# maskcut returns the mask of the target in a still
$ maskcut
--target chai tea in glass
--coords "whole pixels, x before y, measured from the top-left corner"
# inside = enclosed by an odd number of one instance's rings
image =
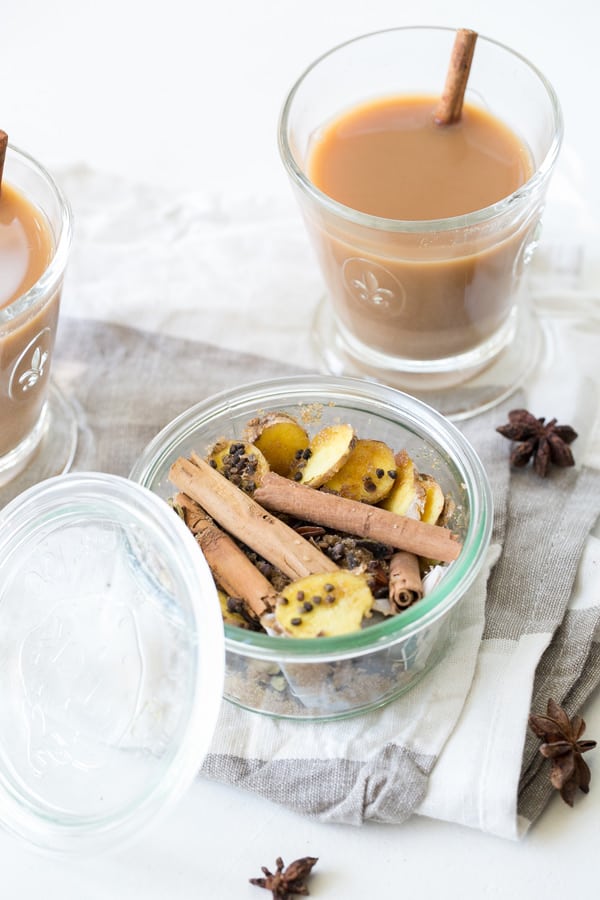
[[[0,487],[11,483],[18,490],[39,479],[64,471],[71,459],[76,437],[76,425],[72,412],[58,392],[50,386],[49,377],[58,317],[62,284],[71,240],[71,216],[67,202],[49,174],[32,157],[8,145],[0,184]],[[14,481],[37,454],[36,474],[21,484]],[[0,505],[12,496],[4,490],[0,490]]]
[[[438,406],[442,412],[460,418],[499,401],[516,387],[534,362],[537,332],[528,309],[522,274],[536,244],[548,180],[559,149],[562,130],[560,110],[551,86],[525,59],[493,41],[478,37],[465,102],[458,123],[437,125],[435,115],[455,32],[434,28],[407,28],[367,35],[336,48],[312,65],[294,86],[286,102],[280,122],[280,150],[293,182],[328,292],[317,314],[314,331],[322,367],[337,374],[362,374],[411,391]]]

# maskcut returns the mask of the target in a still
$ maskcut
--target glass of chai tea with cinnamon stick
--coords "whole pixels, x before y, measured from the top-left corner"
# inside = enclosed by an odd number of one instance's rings
[[[335,373],[361,375],[409,391],[455,419],[465,418],[506,398],[533,369],[543,346],[541,329],[530,308],[524,275],[540,235],[540,221],[548,185],[562,140],[562,117],[556,94],[545,77],[523,57],[503,45],[469,31],[410,26],[366,35],[337,47],[313,63],[292,87],[283,108],[279,129],[280,154],[293,184],[327,289],[313,323],[313,337],[323,370]]]
[[[30,156],[10,145],[5,131],[0,134],[0,505],[31,483],[67,470],[73,456],[77,435],[77,426],[72,409],[49,379],[64,274],[71,242],[71,212],[66,199],[48,172]]]

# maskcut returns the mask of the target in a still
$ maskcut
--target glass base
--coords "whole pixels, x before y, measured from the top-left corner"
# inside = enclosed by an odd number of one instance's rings
[[[55,475],[63,474],[69,470],[73,462],[77,445],[78,433],[77,417],[74,409],[55,384],[51,382],[49,387],[48,398],[43,415],[33,434],[27,440],[27,446],[11,461],[11,454],[4,458],[5,465],[0,472],[0,508],[33,484]]]
[[[485,364],[459,370],[434,373],[415,373],[365,364],[354,355],[335,318],[329,301],[327,296],[320,301],[313,322],[311,335],[315,352],[322,371],[332,374],[357,376],[389,385],[410,394],[433,407],[448,418],[457,421],[469,418],[500,403],[518,389],[538,365],[546,348],[545,336],[539,319],[527,308],[520,310],[512,327],[514,333],[510,342]]]

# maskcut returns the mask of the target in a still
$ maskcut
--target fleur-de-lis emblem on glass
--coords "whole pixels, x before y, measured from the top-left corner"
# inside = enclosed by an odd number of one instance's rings
[[[44,374],[44,369],[48,356],[47,352],[41,350],[39,346],[35,350],[31,359],[30,368],[21,374],[18,380],[23,392],[25,392],[32,388]]]
[[[361,278],[356,278],[352,280],[352,285],[356,290],[360,298],[363,302],[379,306],[387,307],[394,298],[394,292],[380,285],[375,275],[370,271],[365,271]]]
[[[44,327],[23,349],[13,367],[8,386],[8,395],[10,399],[19,402],[30,392],[42,385],[50,365],[50,358],[52,347],[52,333],[50,327]]]
[[[350,294],[359,304],[373,311],[378,311],[382,316],[393,317],[401,315],[406,296],[405,289],[394,274],[380,264],[373,260],[357,257],[353,257],[345,260],[342,266],[343,279]]]

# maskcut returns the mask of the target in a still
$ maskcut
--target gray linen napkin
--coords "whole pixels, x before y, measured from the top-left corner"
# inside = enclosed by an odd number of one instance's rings
[[[530,706],[541,712],[549,695],[575,711],[600,681],[600,598],[591,596],[573,600],[573,586],[587,536],[600,512],[600,472],[582,469],[556,471],[544,482],[527,470],[509,475],[508,444],[493,429],[519,401],[510,402],[461,426],[482,458],[491,481],[496,510],[492,550],[486,568],[461,607],[461,628],[453,652],[410,693],[385,709],[345,723],[280,723],[224,704],[220,722],[202,773],[207,776],[233,783],[325,821],[359,823],[366,819],[397,823],[416,812],[463,823],[510,837],[518,837],[540,813],[551,794],[546,772],[525,724]],[[95,469],[126,475],[146,443],[181,410],[222,389],[298,370],[280,363],[193,342],[137,331],[126,327],[62,319],[55,356],[55,377],[80,409],[82,437],[74,468]],[[502,545],[504,551],[491,576],[486,594],[486,579]]]

